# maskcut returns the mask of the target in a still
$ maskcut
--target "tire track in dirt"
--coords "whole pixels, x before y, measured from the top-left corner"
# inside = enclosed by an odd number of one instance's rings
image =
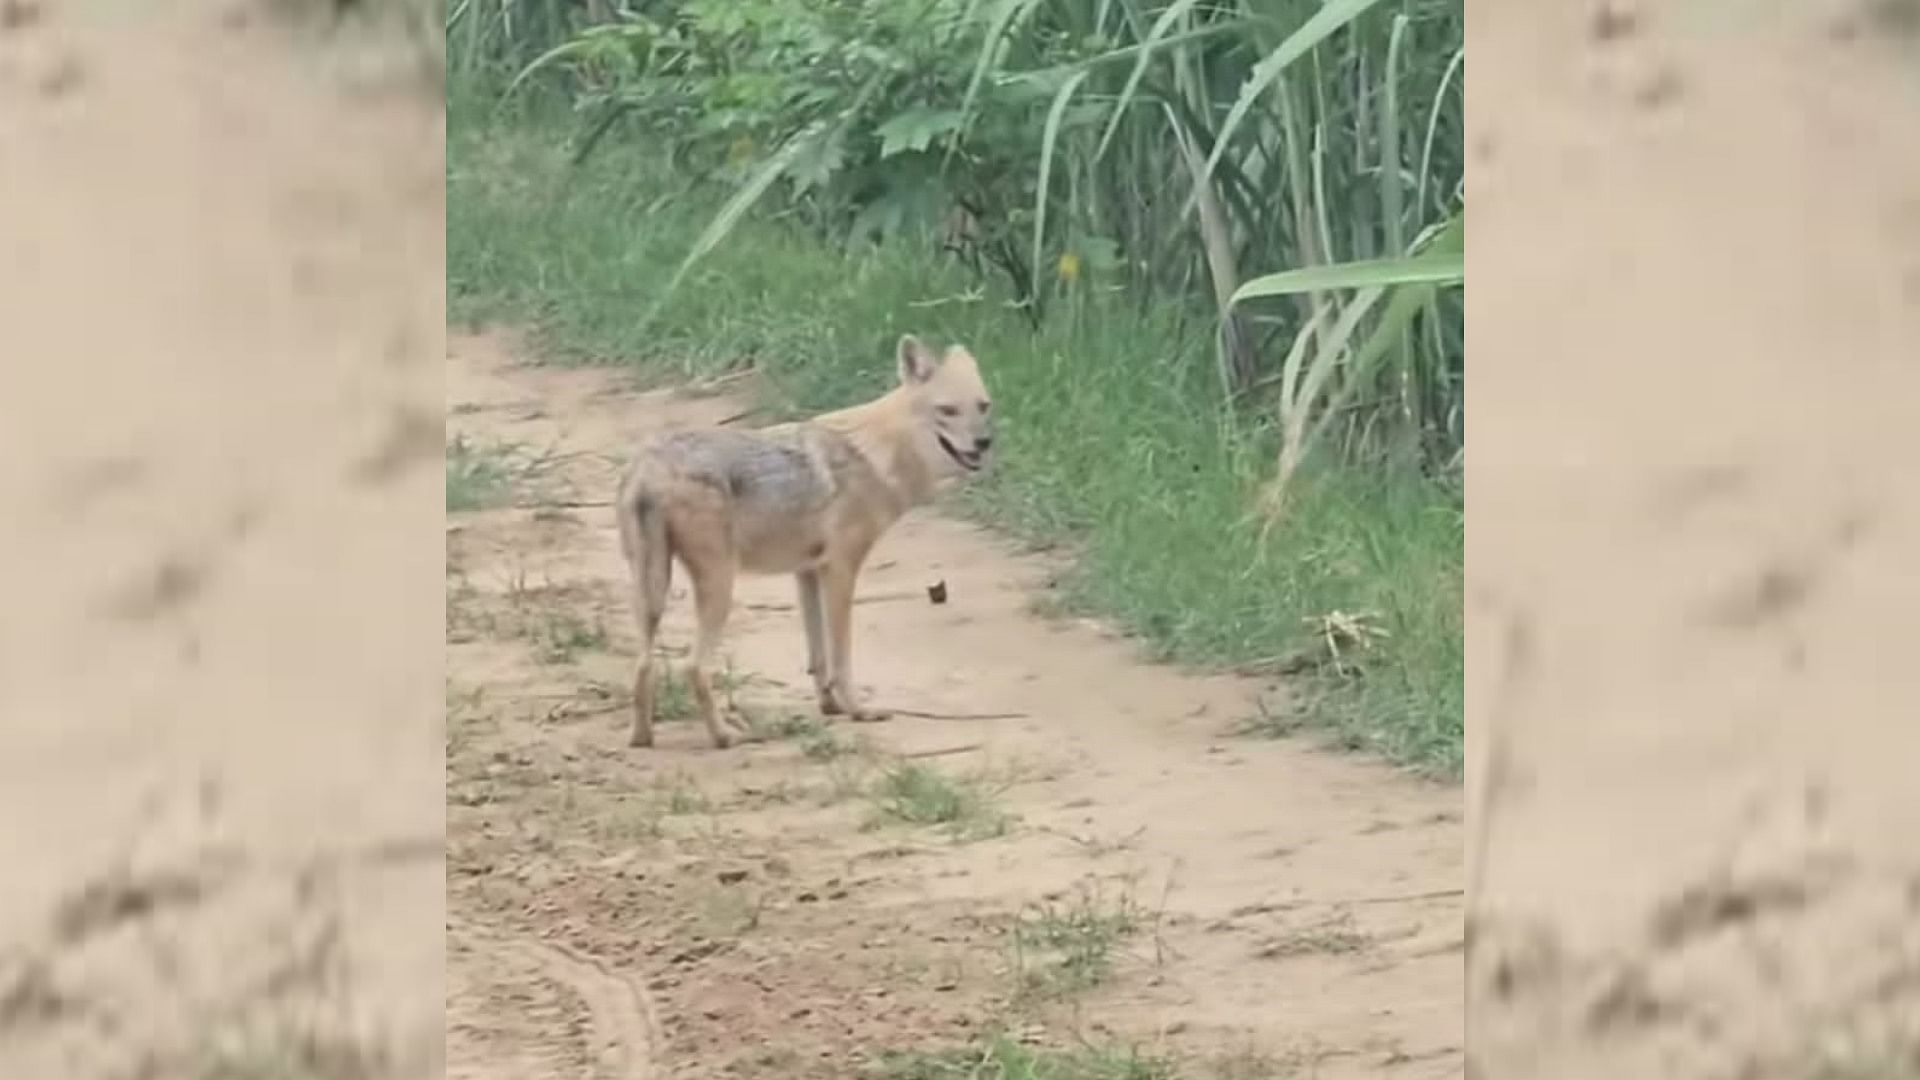
[[[898,712],[886,725],[820,724],[813,718],[789,580],[742,579],[726,639],[736,705],[786,734],[716,753],[687,722],[666,722],[651,753],[624,745],[634,637],[607,499],[630,444],[645,431],[718,422],[742,411],[738,400],[627,390],[616,371],[522,367],[501,338],[454,339],[448,363],[449,435],[470,465],[492,461],[509,474],[504,506],[449,515],[448,905],[453,917],[517,940],[565,943],[538,977],[603,995],[601,1029],[621,1030],[606,978],[644,980],[653,1002],[651,1062],[658,1076],[809,1080],[867,1075],[881,1052],[949,1047],[996,1026],[1044,1043],[1115,1042],[1198,1061],[1230,1050],[1267,1063],[1268,1072],[1192,1070],[1191,1075],[1433,1078],[1461,1075],[1461,793],[1295,740],[1251,741],[1226,734],[1277,686],[1141,663],[1135,646],[1098,624],[1034,614],[1059,565],[1018,554],[985,531],[930,513],[910,516],[882,541],[856,607],[857,666],[874,701]],[[935,827],[885,823],[875,785],[905,764],[973,783],[1005,825],[960,842]],[[475,977],[522,986],[537,965],[518,946],[475,942]],[[544,1029],[518,1023],[510,1038],[540,1061],[568,1060],[569,1020],[558,1011]],[[1066,961],[1021,942],[1041,924],[1088,947]],[[679,595],[662,632],[669,654],[689,639],[690,605]],[[472,1025],[485,997],[451,999],[449,1022]],[[526,1074],[506,1066],[464,1074],[478,1080]],[[947,583],[946,604],[921,600],[937,579]]]
[[[592,1037],[588,1052],[595,1076],[624,1080],[652,1080],[656,1075],[654,1058],[657,1024],[651,1000],[642,983],[609,969],[606,963],[563,944],[492,931],[455,918],[449,922],[449,936],[470,945],[482,946],[497,955],[517,958],[577,996],[589,1014]]]

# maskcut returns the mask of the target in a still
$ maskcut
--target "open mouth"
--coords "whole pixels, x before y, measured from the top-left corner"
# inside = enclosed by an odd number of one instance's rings
[[[979,470],[982,464],[982,455],[978,452],[969,453],[958,450],[943,433],[936,432],[937,441],[950,457],[964,469],[970,472]]]

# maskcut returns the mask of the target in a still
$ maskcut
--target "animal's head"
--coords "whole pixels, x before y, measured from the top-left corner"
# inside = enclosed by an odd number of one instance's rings
[[[921,454],[938,476],[952,477],[976,473],[988,463],[993,440],[992,402],[973,355],[962,345],[952,345],[939,357],[913,334],[900,339],[897,354],[900,381],[912,405]]]

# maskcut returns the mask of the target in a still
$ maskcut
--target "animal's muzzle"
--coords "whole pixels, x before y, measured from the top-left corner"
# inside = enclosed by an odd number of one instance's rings
[[[945,452],[966,471],[978,471],[983,465],[986,451],[991,443],[991,439],[976,439],[976,449],[972,451],[959,450],[944,433],[936,432],[937,440]]]

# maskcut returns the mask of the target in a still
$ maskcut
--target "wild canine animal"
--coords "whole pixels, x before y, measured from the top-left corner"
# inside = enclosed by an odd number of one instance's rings
[[[731,744],[714,699],[712,671],[739,573],[795,575],[809,664],[821,712],[864,721],[884,719],[886,714],[857,702],[851,658],[851,617],[857,576],[874,543],[905,511],[928,500],[941,484],[976,473],[986,465],[993,438],[990,399],[974,357],[964,346],[953,345],[939,358],[917,338],[907,334],[897,344],[898,386],[875,400],[805,420],[752,431],[709,429],[664,434],[641,445],[623,478],[615,504],[623,552],[632,575],[640,637],[631,746],[652,746],[656,690],[652,656],[676,558],[690,576],[697,610],[697,637],[688,670],[698,709],[716,747]]]

